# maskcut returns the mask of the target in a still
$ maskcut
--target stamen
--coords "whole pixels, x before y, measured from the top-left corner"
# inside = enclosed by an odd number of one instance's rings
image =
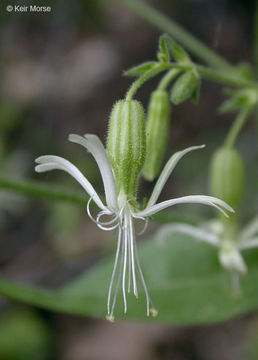
[[[124,228],[123,232],[124,238],[124,251],[123,262],[124,260],[123,267],[123,273],[122,284],[122,288],[124,304],[124,313],[128,312],[127,311],[127,306],[126,295],[125,286],[127,261],[127,238],[128,236],[127,232],[128,226],[127,222],[127,218],[125,215],[124,220]]]
[[[118,237],[116,253],[115,258],[113,269],[110,282],[108,293],[107,306],[107,312],[109,316],[110,314],[110,301],[113,284],[116,271],[117,267],[117,264],[119,256],[121,245],[121,230],[119,227]]]
[[[150,312],[150,303],[153,310],[154,309],[155,309],[151,300],[149,296],[147,288],[143,275],[139,260],[137,249],[135,242],[134,240],[135,260],[136,258],[137,271],[143,287],[145,293],[146,299],[147,316],[149,316]]]
[[[132,272],[133,282],[134,295],[138,298],[138,294],[136,278],[135,271],[135,262],[134,247],[135,237],[133,224],[131,215],[129,215],[129,244],[131,259],[131,268]]]
[[[112,305],[111,309],[110,318],[112,318],[114,321],[114,317],[113,315],[114,309],[116,302],[117,295],[122,273],[123,260],[124,248],[124,242],[122,242],[122,247],[121,252],[120,263],[118,277],[116,283],[115,291],[114,292]]]
[[[128,254],[128,293],[130,293],[131,287],[131,281],[132,265],[132,256],[130,242],[130,234],[129,232],[127,238]]]

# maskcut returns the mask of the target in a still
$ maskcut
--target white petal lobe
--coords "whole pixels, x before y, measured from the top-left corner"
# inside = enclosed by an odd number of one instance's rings
[[[90,183],[82,174],[72,163],[65,159],[57,156],[50,155],[46,155],[40,157],[35,160],[39,165],[35,166],[35,171],[39,172],[43,172],[57,169],[65,171],[75,178],[89,195],[93,199],[97,206],[103,210],[107,210],[103,203]]]
[[[191,151],[203,148],[206,145],[201,145],[199,146],[193,146],[185,149],[181,151],[175,153],[168,161],[164,167],[156,183],[151,196],[148,202],[148,207],[154,205],[156,202],[166,182],[177,164],[184,155]]]
[[[166,208],[179,204],[183,204],[187,203],[191,204],[195,203],[207,205],[214,207],[221,211],[221,212],[225,214],[224,209],[228,210],[230,212],[234,212],[234,210],[227,204],[223,201],[214,197],[202,195],[193,195],[189,196],[186,196],[169,200],[162,202],[152,206],[147,206],[147,208],[137,213],[138,216],[150,216]]]
[[[113,209],[117,209],[117,200],[115,184],[114,178],[111,166],[107,156],[106,151],[102,143],[96,135],[91,134],[87,134],[83,137],[75,134],[70,134],[69,139],[70,141],[81,145],[85,147],[93,156],[99,168],[102,178],[105,192],[106,200],[108,207]]]

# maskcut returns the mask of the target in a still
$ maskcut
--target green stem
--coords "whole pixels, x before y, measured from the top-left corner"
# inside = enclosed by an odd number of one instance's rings
[[[258,75],[258,0],[256,0],[256,7],[254,17],[254,59],[256,71],[256,75]]]
[[[195,68],[201,76],[207,79],[213,80],[216,82],[227,85],[233,86],[239,88],[254,88],[258,90],[258,83],[253,81],[249,81],[237,76],[237,74],[231,71],[218,70],[214,70],[208,67],[206,67],[194,63],[190,64],[170,63],[168,64],[164,64],[162,70],[166,70],[175,69],[186,71]]]
[[[230,63],[201,42],[175,22],[151,7],[151,6],[141,1],[137,0],[120,0],[119,3],[122,3],[138,15],[146,20],[150,23],[154,25],[163,32],[166,32],[173,36],[173,38],[182,44],[187,49],[199,58],[208,64],[216,68],[231,68],[232,66]]]
[[[233,123],[229,131],[225,140],[225,146],[228,147],[232,147],[234,144],[238,135],[246,120],[251,111],[251,109],[250,107],[246,107],[242,109],[241,110]]]
[[[258,83],[253,81],[249,81],[239,77],[231,71],[218,70],[214,70],[210,68],[195,64],[182,64],[178,63],[160,64],[158,62],[156,67],[148,71],[141,76],[134,82],[133,82],[126,95],[126,100],[131,100],[138,88],[146,81],[152,77],[163,71],[175,69],[173,70],[190,70],[194,67],[202,77],[212,80],[219,83],[228,85],[240,88],[254,88],[258,90]]]
[[[166,75],[162,78],[158,86],[158,90],[166,90],[167,87],[174,77],[178,74],[180,70],[176,69],[171,69],[173,70],[168,71]]]
[[[0,178],[0,188],[4,189],[9,191],[18,193],[37,198],[41,198],[60,201],[65,201],[81,205],[85,205],[88,199],[87,195],[82,195],[74,193],[67,189],[63,190],[55,189],[54,187],[50,187],[46,185],[40,185],[34,182],[24,182],[13,181],[8,179]]]
[[[152,69],[148,71],[147,71],[133,82],[126,95],[126,100],[131,100],[140,86],[142,86],[144,82],[145,82],[152,77],[156,75],[162,71],[166,70],[166,65],[161,64],[157,63],[157,66],[156,66]]]

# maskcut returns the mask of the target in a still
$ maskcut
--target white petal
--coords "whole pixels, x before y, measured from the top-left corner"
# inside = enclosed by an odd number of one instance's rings
[[[190,196],[186,196],[165,201],[152,206],[147,206],[147,208],[142,211],[135,213],[139,216],[150,216],[166,208],[170,207],[174,205],[188,203],[195,203],[207,205],[217,208],[220,212],[221,211],[226,217],[227,215],[223,209],[227,209],[230,213],[235,211],[228,205],[223,201],[214,197],[202,195],[192,195]]]
[[[157,233],[156,237],[160,240],[162,241],[168,237],[171,233],[179,233],[186,234],[190,236],[199,241],[203,241],[215,246],[217,246],[219,241],[218,237],[214,234],[197,227],[185,224],[175,223],[176,224],[171,224],[162,226]]]
[[[35,171],[39,173],[57,169],[66,171],[67,172],[76,179],[89,195],[92,199],[97,205],[97,206],[103,210],[107,210],[103,203],[90,183],[74,165],[67,160],[63,158],[56,156],[48,155],[44,155],[46,156],[41,156],[34,161],[40,165],[35,166]]]
[[[231,245],[230,244],[228,248],[227,246],[223,248],[222,248],[220,252],[219,253],[219,259],[222,266],[227,269],[232,271],[236,271],[243,274],[247,273],[247,267],[245,263],[243,258],[240,253],[236,248]]]
[[[242,239],[246,239],[252,237],[258,233],[258,217],[255,217],[248,225],[244,227],[240,234],[240,238]]]
[[[177,152],[173,155],[171,157],[166,164],[163,169],[156,183],[150,198],[148,202],[148,207],[154,205],[156,202],[166,182],[177,164],[182,157],[189,152],[195,150],[205,147],[205,145],[202,145],[198,146],[194,146],[187,148],[182,151]]]
[[[117,209],[117,200],[115,184],[114,178],[111,166],[107,156],[106,151],[102,143],[99,138],[95,135],[91,134],[85,134],[84,137],[70,133],[69,138],[70,141],[81,145],[85,147],[93,156],[98,165],[102,178],[105,192],[106,200],[108,207],[113,209]]]
[[[242,250],[244,249],[248,249],[258,247],[258,237],[254,237],[256,238],[249,238],[248,240],[240,242],[238,245],[238,248]]]

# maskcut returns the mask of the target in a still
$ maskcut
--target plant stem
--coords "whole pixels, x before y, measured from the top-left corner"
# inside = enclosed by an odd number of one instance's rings
[[[119,3],[122,3],[138,15],[157,27],[159,29],[172,35],[174,39],[181,43],[187,49],[199,58],[208,64],[216,68],[231,68],[232,66],[230,63],[201,42],[175,22],[151,7],[151,6],[141,1],[137,0],[120,0]]]
[[[165,90],[173,78],[178,74],[180,70],[178,69],[173,69],[169,71],[168,71],[166,75],[162,78],[158,86],[158,90]]]
[[[254,49],[254,59],[256,71],[256,75],[258,75],[258,0],[256,0],[256,5],[254,17],[254,45],[253,43]]]
[[[23,182],[13,181],[8,179],[0,178],[0,188],[13,192],[14,192],[37,198],[43,198],[52,200],[65,201],[79,204],[84,205],[87,201],[87,196],[74,193],[67,189],[63,190],[55,189],[54,187],[50,187],[46,185],[40,185],[34,182]]]
[[[166,70],[167,65],[165,63],[164,65],[162,64],[157,63],[157,66],[150,70],[145,72],[144,74],[137,78],[137,80],[133,82],[126,95],[126,100],[131,100],[138,88],[143,85],[143,83],[152,77],[156,75],[162,71]]]
[[[258,83],[253,81],[249,81],[237,76],[237,74],[231,71],[219,70],[214,70],[210,68],[195,64],[191,65],[192,64],[168,63],[170,64],[158,64],[155,68],[148,71],[138,78],[131,86],[128,91],[126,95],[126,100],[131,100],[133,96],[139,87],[146,81],[152,77],[156,75],[162,71],[171,70],[191,70],[193,67],[193,65],[200,75],[207,79],[209,79],[219,83],[236,87],[241,88],[254,88],[258,90]]]
[[[246,107],[242,109],[241,109],[238,115],[232,125],[226,137],[224,145],[227,147],[232,147],[234,144],[238,135],[246,120],[251,111],[251,107]]]

